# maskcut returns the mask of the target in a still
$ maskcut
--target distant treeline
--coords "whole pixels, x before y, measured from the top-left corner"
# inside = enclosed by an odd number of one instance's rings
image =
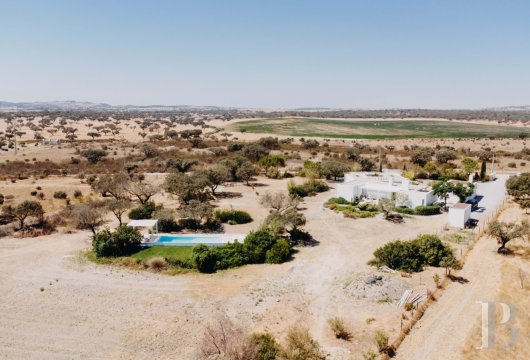
[[[0,114],[0,118],[12,119],[21,117],[30,118],[38,117],[55,118],[59,117],[75,120],[89,119],[104,120],[111,118],[117,120],[123,120],[139,118],[160,119],[168,119],[172,121],[199,117],[206,121],[214,119],[229,120],[239,118],[267,118],[290,117],[335,118],[432,118],[455,120],[490,120],[502,123],[519,122],[530,122],[530,108],[522,107],[518,109],[451,110],[405,109],[371,110],[330,110],[326,109],[309,111],[305,109],[297,110],[267,111],[239,109],[200,109],[178,110],[158,110],[112,109],[106,110],[98,109],[76,110],[40,110],[5,112]]]

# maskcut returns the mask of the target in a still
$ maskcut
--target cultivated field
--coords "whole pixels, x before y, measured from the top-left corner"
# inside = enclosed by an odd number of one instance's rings
[[[308,118],[277,118],[275,119],[265,119],[241,121],[231,125],[229,129],[237,131],[307,137],[345,138],[362,139],[391,139],[414,138],[473,138],[496,137],[515,137],[523,134],[530,135],[530,128],[500,125],[437,120],[358,120],[354,121],[330,119]]]

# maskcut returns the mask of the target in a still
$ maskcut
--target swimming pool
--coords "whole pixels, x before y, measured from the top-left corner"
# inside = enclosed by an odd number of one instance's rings
[[[236,240],[242,242],[245,236],[242,234],[210,234],[161,234],[155,241],[143,243],[147,246],[193,246],[199,244],[204,244],[210,246],[216,246],[223,245],[229,242],[232,242]]]

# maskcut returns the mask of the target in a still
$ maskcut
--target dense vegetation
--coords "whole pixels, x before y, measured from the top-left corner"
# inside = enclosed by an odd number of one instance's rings
[[[421,235],[411,241],[403,241],[399,240],[390,242],[379,248],[373,253],[376,259],[375,263],[388,266],[392,269],[413,272],[418,272],[422,270],[424,266],[446,266],[443,264],[454,263],[455,257],[452,249],[447,245],[443,244],[441,240],[436,235]]]

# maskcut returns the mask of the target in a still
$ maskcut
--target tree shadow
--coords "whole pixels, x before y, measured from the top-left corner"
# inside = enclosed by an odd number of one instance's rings
[[[463,277],[459,276],[452,275],[448,275],[448,278],[453,282],[457,282],[461,284],[464,284],[469,283],[469,280]]]
[[[255,187],[264,187],[269,186],[268,184],[256,182],[257,183],[249,183],[248,186]]]
[[[238,198],[242,197],[242,194],[238,192],[234,192],[224,191],[222,192],[217,192],[216,194],[216,198],[219,199],[227,199]]]

